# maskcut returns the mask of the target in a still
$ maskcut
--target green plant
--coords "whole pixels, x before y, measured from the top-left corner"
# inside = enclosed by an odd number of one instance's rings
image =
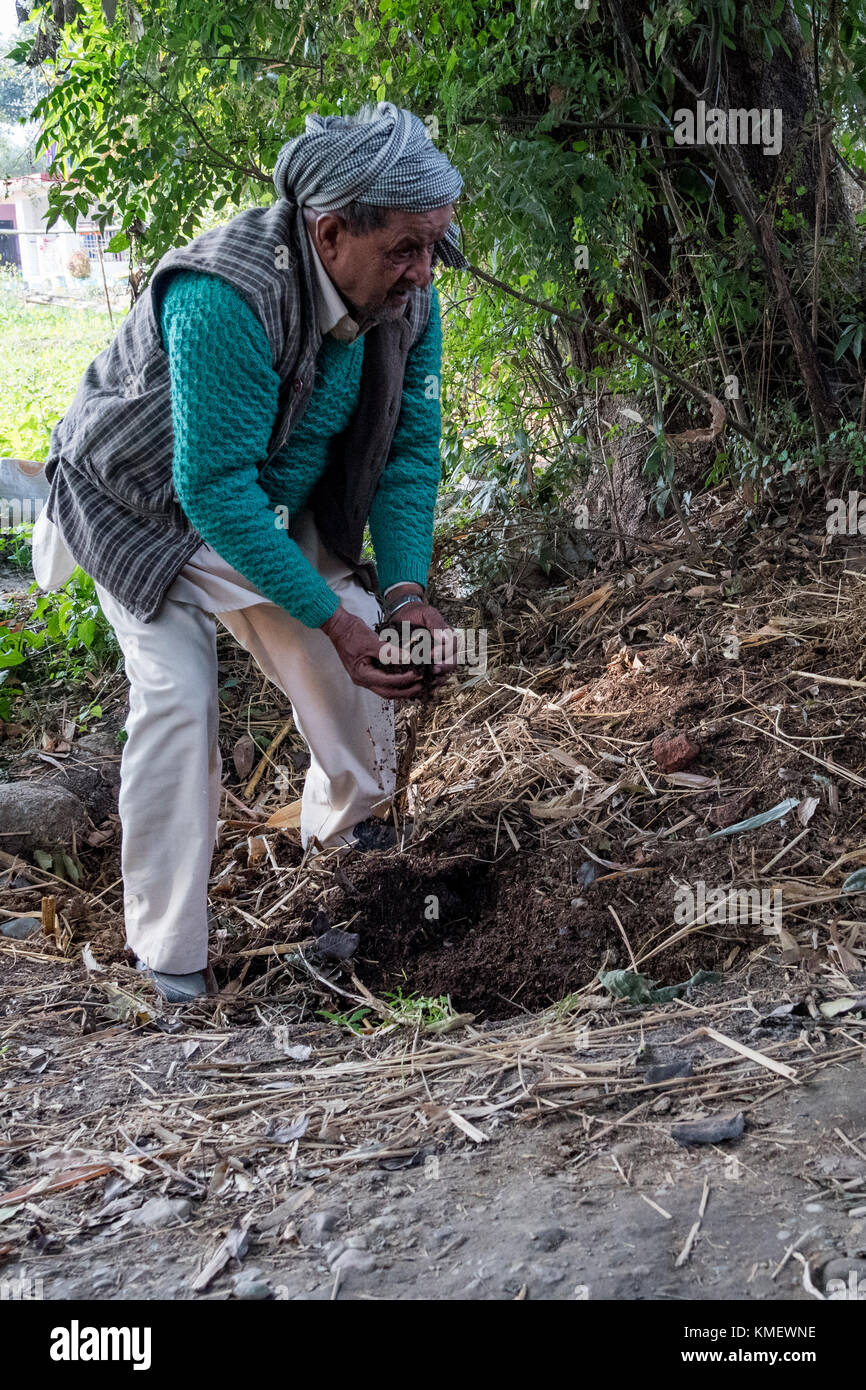
[[[449,996],[437,996],[404,995],[403,990],[399,989],[395,992],[384,994],[384,1000],[391,1014],[391,1021],[399,1025],[420,1028],[443,1023],[456,1016],[456,1012],[453,1008]]]
[[[322,1009],[316,1011],[317,1015],[324,1018],[336,1026],[347,1030],[354,1034],[359,1035],[370,1030],[358,1026],[370,1015],[371,1011],[368,1007],[361,1007],[354,1010],[351,1014],[335,1012]]]
[[[5,560],[16,568],[26,572],[31,568],[31,545],[32,525],[28,523],[22,523],[0,532],[0,554]]]
[[[91,674],[116,666],[120,651],[113,630],[99,607],[93,580],[77,567],[64,589],[40,596],[25,621],[0,623],[0,718],[10,719],[13,696],[23,696],[26,687],[45,684],[76,685],[83,683]],[[88,704],[83,711],[85,719],[98,717],[99,706]],[[7,683],[13,671],[18,683],[14,688]]]

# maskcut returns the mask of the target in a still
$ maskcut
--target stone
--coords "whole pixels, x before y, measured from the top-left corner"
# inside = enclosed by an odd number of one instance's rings
[[[652,753],[657,765],[662,772],[675,772],[684,770],[693,762],[700,752],[700,747],[688,734],[660,735],[653,740]]]
[[[260,1271],[251,1268],[234,1275],[232,1279],[233,1292],[236,1298],[247,1301],[263,1301],[273,1297],[274,1291],[270,1283],[262,1276]]]
[[[71,849],[74,837],[82,837],[88,827],[88,816],[85,806],[77,796],[67,789],[48,782],[42,783],[14,781],[0,785],[0,842],[7,853],[16,854],[29,848],[60,849]]]
[[[0,923],[0,935],[12,939],[23,940],[40,930],[41,923],[39,918],[31,917],[18,917]]]
[[[399,1218],[391,1214],[382,1214],[371,1219],[368,1224],[369,1231],[378,1233],[392,1231],[399,1228],[401,1224]]]
[[[538,1249],[546,1252],[555,1250],[569,1237],[569,1232],[560,1226],[549,1226],[534,1231],[531,1235],[531,1239]]]
[[[155,1197],[147,1201],[131,1215],[130,1219],[132,1224],[150,1228],[162,1228],[185,1220],[191,1215],[191,1202],[185,1198],[177,1198]]]
[[[78,737],[75,742],[76,749],[83,750],[101,758],[121,758],[123,745],[118,742],[117,734],[107,730],[94,730]]]
[[[376,1267],[376,1261],[373,1255],[363,1250],[354,1248],[347,1248],[330,1265],[332,1271],[347,1271],[352,1270],[360,1272],[369,1272]]]
[[[536,1282],[545,1286],[550,1286],[560,1283],[566,1278],[567,1270],[561,1267],[537,1264],[530,1266],[529,1277],[531,1282]]]
[[[324,1235],[334,1230],[340,1220],[340,1213],[335,1210],[326,1208],[309,1216],[302,1222],[299,1232],[301,1242],[305,1245],[314,1245],[320,1243]]]

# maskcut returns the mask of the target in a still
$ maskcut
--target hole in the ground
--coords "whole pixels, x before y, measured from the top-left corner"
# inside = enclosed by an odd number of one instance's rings
[[[632,968],[632,956],[660,946],[669,935],[676,939],[638,968],[663,985],[684,982],[700,968],[715,969],[743,936],[741,929],[707,929],[681,937],[670,927],[672,898],[671,878],[662,864],[623,880],[619,874],[586,885],[584,851],[579,845],[521,851],[494,849],[493,837],[471,835],[453,826],[444,835],[406,851],[350,855],[341,865],[324,896],[318,883],[299,897],[289,932],[274,921],[273,944],[320,935],[331,926],[347,926],[361,938],[352,966],[363,983],[378,996],[396,993],[436,998],[447,994],[457,1012],[470,1012],[480,1019],[503,1018],[524,1011],[538,1011],[595,982],[599,969]],[[263,974],[275,970],[277,995],[284,985],[273,956],[266,952],[241,959],[232,951],[214,967],[219,986],[249,987]],[[349,978],[336,964],[325,971],[351,990]],[[266,948],[267,941],[255,935],[253,945]],[[338,994],[330,1007],[342,1008]]]
[[[538,855],[509,854],[493,865],[471,857],[440,857],[411,852],[404,855],[371,856],[348,867],[350,884],[329,899],[328,912],[334,922],[355,917],[350,928],[361,936],[355,967],[360,978],[375,994],[396,991],[426,996],[449,995],[455,1009],[488,1018],[502,1018],[524,1010],[543,1009],[593,980],[599,968],[629,968],[630,960],[621,934],[605,903],[605,893],[590,891],[583,905],[573,908],[560,891],[557,899],[538,877]],[[652,975],[669,983],[689,977],[698,966],[717,963],[723,944],[706,938],[665,952],[652,962]],[[648,929],[654,931],[651,914],[640,914]]]

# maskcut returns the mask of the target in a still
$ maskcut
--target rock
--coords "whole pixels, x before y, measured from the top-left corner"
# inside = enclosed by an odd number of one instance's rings
[[[191,1214],[191,1202],[185,1198],[172,1199],[163,1197],[156,1197],[147,1201],[132,1214],[130,1219],[132,1224],[150,1228],[162,1228],[186,1220]]]
[[[399,1228],[401,1224],[400,1219],[394,1215],[390,1214],[383,1214],[373,1218],[368,1224],[369,1231],[377,1233],[393,1231]]]
[[[549,1266],[538,1264],[530,1265],[529,1277],[531,1281],[547,1286],[551,1286],[561,1282],[566,1278],[567,1269],[556,1266]]]
[[[352,1248],[347,1248],[330,1265],[332,1271],[347,1271],[352,1270],[360,1272],[369,1272],[376,1267],[376,1260],[374,1256],[363,1250]]]
[[[700,746],[686,734],[664,734],[654,738],[652,746],[652,754],[661,772],[675,772],[684,770],[693,762],[700,752]]]
[[[538,1229],[531,1234],[531,1239],[538,1249],[546,1252],[556,1250],[569,1236],[569,1232],[562,1227],[550,1226]]]
[[[86,751],[99,758],[112,759],[119,759],[122,754],[122,744],[118,743],[117,734],[107,730],[95,730],[77,737],[74,748]]]
[[[671,1135],[679,1143],[683,1145],[717,1143],[738,1137],[743,1133],[745,1125],[743,1112],[738,1111],[691,1121],[686,1121],[672,1126]]]
[[[0,935],[13,939],[22,940],[32,935],[40,930],[41,923],[39,918],[29,917],[21,917],[3,921],[0,925]]]
[[[7,853],[16,854],[28,848],[69,849],[75,836],[81,837],[87,829],[88,819],[85,807],[78,797],[67,789],[48,782],[40,783],[14,781],[0,785],[0,842]]]
[[[323,1251],[324,1257],[330,1267],[347,1248],[345,1240],[333,1240],[326,1244]]]
[[[236,1298],[247,1301],[260,1301],[272,1298],[274,1294],[273,1286],[261,1275],[259,1270],[249,1269],[234,1275],[232,1279],[233,1292]]]
[[[320,1243],[325,1234],[335,1229],[339,1222],[340,1213],[332,1209],[324,1209],[309,1216],[302,1222],[299,1232],[301,1242],[305,1245],[314,1245]]]
[[[360,940],[359,934],[347,932],[339,928],[332,928],[325,932],[316,939],[314,951],[320,959],[336,962],[342,962],[351,958],[357,950]]]

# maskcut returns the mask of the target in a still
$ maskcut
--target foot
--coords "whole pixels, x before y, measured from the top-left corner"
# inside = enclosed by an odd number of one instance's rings
[[[393,848],[397,842],[397,837],[392,823],[374,817],[370,817],[356,824],[351,832],[353,839],[350,843],[350,847],[362,853],[372,850],[385,850]]]
[[[184,974],[173,974],[152,970],[139,960],[135,967],[145,975],[156,991],[167,1002],[180,1004],[193,1002],[207,993],[205,976],[204,972],[195,972]]]

